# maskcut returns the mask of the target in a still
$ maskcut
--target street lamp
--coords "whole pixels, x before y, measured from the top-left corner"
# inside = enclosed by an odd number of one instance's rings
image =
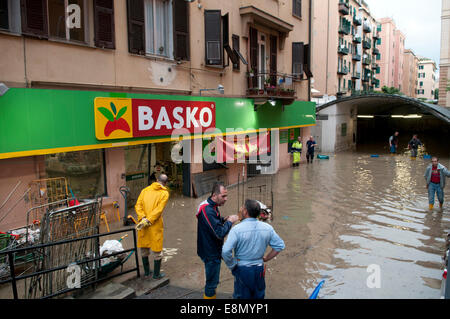
[[[217,91],[215,90],[219,91],[220,94],[224,94],[224,86],[220,84],[219,84],[217,88],[211,89],[200,89],[199,91],[200,97],[202,92],[203,91]]]

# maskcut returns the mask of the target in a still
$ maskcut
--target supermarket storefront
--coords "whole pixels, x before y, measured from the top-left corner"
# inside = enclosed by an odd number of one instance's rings
[[[265,150],[274,158],[277,149],[276,169],[290,166],[289,145],[298,135],[309,136],[309,127],[315,125],[315,103],[297,101],[288,106],[266,104],[255,109],[251,99],[142,94],[82,91],[11,88],[0,100],[0,203],[14,190],[12,197],[22,193],[31,180],[64,176],[75,196],[79,198],[91,198],[97,195],[103,195],[105,208],[114,201],[125,204],[118,188],[125,185],[131,189],[128,205],[133,205],[141,189],[163,173],[168,175],[171,189],[187,196],[203,196],[195,190],[195,182],[202,179],[202,174],[223,179],[228,184],[237,183],[237,173],[247,169],[246,163],[238,160],[239,156],[233,158],[217,157],[215,163],[205,163],[194,141],[200,141],[200,150],[217,138],[221,138],[226,142],[228,136],[238,136],[242,134],[261,135],[257,140],[267,139],[272,147]],[[21,226],[23,219],[21,211],[26,211],[26,201],[17,205],[9,216],[0,224],[7,227]],[[247,138],[243,153],[256,147],[251,138]],[[183,161],[174,160],[174,151],[183,155]],[[178,134],[176,140],[171,137],[174,133]],[[241,152],[236,146],[235,153]]]

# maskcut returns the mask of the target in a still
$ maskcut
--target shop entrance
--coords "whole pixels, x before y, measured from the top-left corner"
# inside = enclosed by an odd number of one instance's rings
[[[134,207],[141,191],[146,187],[155,181],[160,174],[166,174],[169,179],[168,186],[172,192],[181,192],[183,183],[183,171],[182,164],[174,163],[171,156],[172,148],[176,142],[168,142],[164,143],[157,143],[144,145],[130,146],[125,149],[126,179],[126,186],[130,189],[130,193],[127,198],[128,207]]]

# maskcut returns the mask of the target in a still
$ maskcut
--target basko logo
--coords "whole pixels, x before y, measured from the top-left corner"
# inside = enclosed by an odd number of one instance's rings
[[[95,126],[96,138],[100,140],[129,138],[151,136],[170,136],[175,129],[185,129],[192,133],[202,132],[210,128],[215,128],[215,102],[209,102],[164,100],[153,100],[121,98],[107,98],[97,97],[94,102],[95,114]]]

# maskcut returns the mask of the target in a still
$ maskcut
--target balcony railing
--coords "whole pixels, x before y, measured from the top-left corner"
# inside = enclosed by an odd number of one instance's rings
[[[365,49],[371,49],[372,45],[371,47],[371,43],[370,39],[369,39],[365,37],[362,42],[364,50]]]
[[[353,17],[353,21],[354,25],[358,26],[362,25],[362,19],[361,17],[357,17],[355,14]]]
[[[352,78],[355,79],[360,79],[361,77],[361,73],[359,72],[353,72],[352,74]]]
[[[347,55],[349,52],[348,46],[347,48],[344,44],[340,44],[338,47],[338,53],[345,55]]]
[[[365,22],[363,24],[363,31],[367,33],[370,33],[372,30],[372,28],[369,23]]]
[[[274,98],[296,98],[296,93],[293,80],[299,78],[293,75],[274,73],[258,73],[248,72],[247,76],[248,80],[248,88],[246,93],[247,97]]]
[[[365,69],[364,70],[362,81],[365,82],[369,82],[371,78],[372,73],[369,71],[371,70]]]
[[[348,74],[348,67],[346,66],[340,65],[339,67],[338,65],[338,69],[337,73],[339,74],[343,74],[344,75]]]
[[[356,43],[361,43],[362,41],[361,36],[359,35],[354,35],[353,38],[353,42]]]
[[[361,61],[361,55],[359,54],[353,54],[352,59],[355,61]]]
[[[370,65],[371,63],[371,57],[369,56],[363,56],[362,60],[362,64],[366,65]]]
[[[379,65],[377,63],[373,63],[372,65],[372,69],[378,69]]]
[[[348,15],[349,13],[349,4],[344,1],[341,0],[339,3],[339,12],[344,15]]]
[[[373,49],[373,54],[378,55],[380,52],[378,48],[374,46]]]
[[[351,31],[351,22],[346,19],[342,19],[342,23],[339,26],[338,32],[341,34],[344,34],[349,35]]]
[[[380,37],[380,35],[378,31],[375,31],[373,35],[374,40],[375,39],[379,39]]]

